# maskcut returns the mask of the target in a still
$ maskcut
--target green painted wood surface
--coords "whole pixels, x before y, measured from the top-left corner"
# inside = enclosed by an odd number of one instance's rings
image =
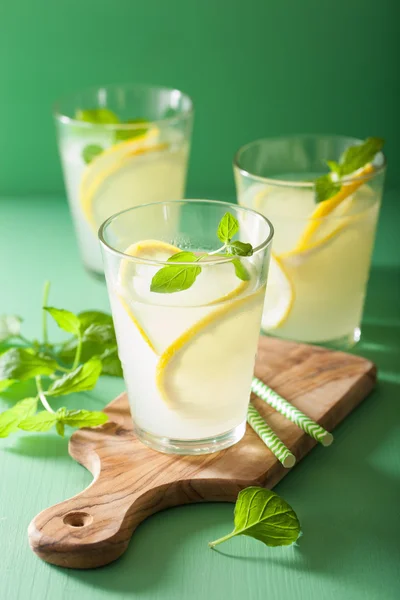
[[[335,444],[329,449],[317,448],[289,474],[276,490],[294,506],[305,532],[297,547],[270,549],[249,538],[238,538],[222,546],[219,552],[209,550],[207,542],[231,531],[233,505],[198,505],[176,508],[154,516],[139,527],[126,554],[120,561],[101,570],[88,572],[68,571],[47,565],[34,556],[28,547],[26,529],[32,517],[41,509],[73,495],[90,483],[90,475],[67,455],[67,441],[52,435],[28,435],[0,441],[0,600],[102,600],[127,599],[150,600],[318,600],[394,600],[399,597],[400,519],[399,507],[400,473],[400,256],[397,239],[400,216],[400,194],[393,192],[384,207],[378,237],[364,323],[364,339],[357,352],[377,362],[380,372],[378,389],[335,431]],[[0,243],[0,312],[13,312],[24,316],[28,335],[40,335],[39,309],[42,285],[46,277],[52,281],[51,303],[74,310],[89,308],[108,309],[105,286],[89,278],[81,268],[66,205],[59,197],[1,198]],[[103,380],[94,392],[69,401],[70,407],[84,401],[88,407],[99,408],[123,389],[122,381]],[[0,407],[6,407],[11,399],[2,399]]]
[[[335,133],[363,137],[376,134],[385,137],[391,166],[389,178],[399,181],[400,146],[399,137],[400,72],[398,65],[400,42],[398,27],[400,12],[398,0],[336,0],[332,3],[319,0],[140,0],[3,0],[0,7],[0,157],[0,194],[21,193],[62,192],[62,183],[51,116],[51,105],[58,96],[83,86],[131,80],[181,87],[194,97],[196,108],[193,151],[189,179],[189,193],[218,195],[233,187],[231,172],[232,155],[240,145],[262,136],[292,133]]]

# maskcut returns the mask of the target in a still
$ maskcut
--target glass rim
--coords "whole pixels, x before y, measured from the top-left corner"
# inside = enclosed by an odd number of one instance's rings
[[[271,244],[274,234],[274,229],[270,220],[260,213],[252,209],[235,204],[217,200],[199,199],[183,199],[181,200],[175,200],[147,203],[125,209],[110,216],[100,227],[98,233],[98,238],[104,249],[119,257],[132,262],[150,265],[163,266],[180,265],[193,266],[193,262],[184,262],[176,261],[172,262],[135,257],[118,250],[106,241],[105,236],[105,230],[115,219],[126,213],[157,205],[161,206],[169,204],[175,205],[196,203],[206,205],[217,205],[225,207],[232,207],[237,211],[245,213],[251,213],[266,223],[269,229],[268,235],[264,241],[253,249],[253,256],[264,250],[267,246]],[[214,266],[228,263],[232,261],[232,257],[227,257],[217,262],[214,260],[201,260],[201,266]],[[242,258],[238,256],[236,258]]]
[[[189,108],[173,116],[149,121],[150,125],[165,124],[172,124],[182,120],[191,118],[194,113],[194,104],[192,98],[185,92],[176,88],[151,84],[139,83],[117,83],[113,84],[107,84],[80,88],[76,90],[58,98],[53,104],[53,116],[62,123],[81,127],[89,129],[94,128],[101,128],[108,131],[121,130],[133,130],[143,129],[143,123],[110,123],[106,124],[98,123],[91,123],[70,117],[61,110],[61,103],[69,99],[72,99],[80,93],[98,92],[101,90],[110,90],[119,88],[132,89],[154,90],[160,92],[169,92],[167,93],[177,92],[189,102]]]
[[[364,140],[357,138],[336,134],[295,134],[289,135],[259,138],[241,146],[235,153],[233,159],[233,165],[241,174],[257,181],[277,186],[284,187],[312,189],[316,186],[313,181],[297,181],[260,176],[253,173],[244,168],[240,164],[240,157],[243,152],[252,146],[264,142],[276,142],[285,140],[318,139],[326,138],[348,140],[362,143]],[[374,162],[378,156],[382,157],[382,165],[375,167],[373,172],[365,175],[360,174],[356,176],[350,175],[342,178],[340,182],[344,185],[349,185],[356,181],[368,181],[385,171],[387,165],[385,154],[380,150],[374,158]]]

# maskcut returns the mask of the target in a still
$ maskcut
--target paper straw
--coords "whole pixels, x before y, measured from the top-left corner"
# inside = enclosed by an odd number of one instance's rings
[[[265,422],[259,412],[250,404],[248,408],[247,421],[249,424],[261,439],[272,452],[285,468],[289,468],[293,467],[296,461],[295,457],[285,445],[273,431]]]
[[[252,391],[260,398],[284,416],[295,424],[313,438],[324,446],[329,446],[333,441],[333,435],[309,417],[296,408],[291,404],[257,378],[253,376],[252,387]]]

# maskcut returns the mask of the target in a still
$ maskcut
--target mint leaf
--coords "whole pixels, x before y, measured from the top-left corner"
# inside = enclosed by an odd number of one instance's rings
[[[38,400],[35,398],[28,398],[19,402],[9,409],[0,414],[0,438],[4,438],[17,430],[20,423],[21,422],[35,413],[37,409]]]
[[[199,257],[194,254],[193,252],[186,251],[182,251],[175,254],[168,258],[168,262],[195,262],[197,261]]]
[[[340,160],[340,173],[341,177],[348,175],[356,171],[372,161],[377,153],[383,148],[384,142],[383,138],[373,137],[369,137],[361,144],[353,146],[346,149]]]
[[[335,161],[327,160],[326,163],[332,172],[339,176],[340,178],[341,176],[341,165]]]
[[[266,489],[257,487],[249,487],[240,492],[236,503],[234,515],[234,530],[224,537],[209,543],[210,548],[238,535],[245,535],[256,539],[269,546],[280,546],[293,544],[299,538],[301,531],[299,521],[294,511],[286,501],[279,497],[276,493]]]
[[[102,364],[100,358],[92,358],[87,362],[79,366],[73,371],[64,375],[55,381],[50,387],[46,393],[54,398],[62,395],[84,391],[88,391],[94,388],[101,373],[102,369]]]
[[[59,419],[56,423],[56,430],[59,436],[64,437],[65,431],[65,427],[64,423],[60,420]]]
[[[101,154],[104,150],[105,149],[100,146],[95,144],[90,144],[86,146],[85,146],[82,151],[82,157],[85,163],[89,164],[93,161],[95,157]]]
[[[186,290],[192,286],[201,271],[201,268],[197,266],[179,265],[174,266],[172,265],[161,268],[152,279],[150,289],[152,292],[163,293],[172,293]]]
[[[18,336],[20,333],[20,328],[22,320],[21,317],[13,315],[5,315],[0,317],[0,343],[8,339],[8,338]]]
[[[81,325],[81,329],[83,334],[87,328],[92,325],[109,325],[113,326],[113,320],[110,314],[104,313],[100,311],[84,311],[78,314]]]
[[[57,370],[57,363],[52,359],[41,355],[35,354],[31,351],[20,348],[14,348],[7,351],[0,356],[0,380],[16,380],[25,381],[37,375],[51,375]]]
[[[84,341],[93,342],[99,344],[105,345],[116,344],[116,339],[113,325],[101,325],[91,324],[85,331],[83,337]]]
[[[328,199],[336,195],[341,189],[341,185],[337,183],[332,181],[330,174],[322,176],[315,180],[315,187],[316,197],[317,203]]]
[[[124,124],[143,124],[143,127],[138,128],[116,129],[115,136],[117,141],[122,141],[135,138],[146,134],[149,128],[149,121],[145,119],[141,118],[131,119],[124,121]]]
[[[123,377],[122,365],[118,356],[117,348],[116,347],[109,349],[105,350],[103,354],[100,357],[102,364],[102,375],[106,375],[116,377]]]
[[[46,307],[46,306],[42,308],[47,311],[53,318],[56,322],[58,326],[64,330],[77,336],[81,335],[80,334],[80,329],[81,325],[78,316],[71,312],[63,309],[59,309],[52,307]]]
[[[64,414],[62,418],[62,422],[67,425],[73,427],[79,428],[86,427],[92,427],[104,424],[108,421],[108,417],[105,413],[98,411],[76,410],[68,410],[64,409]]]
[[[250,243],[246,243],[239,241],[235,241],[228,244],[226,249],[228,253],[232,255],[243,256],[253,256],[253,248]]]
[[[58,419],[57,413],[51,413],[45,410],[40,412],[35,415],[28,417],[19,423],[18,427],[24,431],[37,432],[44,432],[48,431],[57,423]]]
[[[234,266],[236,276],[243,281],[249,281],[250,279],[250,275],[248,271],[243,264],[239,258],[234,258],[232,262]]]
[[[105,108],[95,108],[93,109],[80,109],[76,110],[75,115],[76,120],[94,124],[116,124],[121,122],[118,117],[112,110]]]
[[[221,242],[225,244],[229,242],[237,232],[239,229],[239,224],[236,218],[232,214],[228,212],[223,217],[220,222],[218,226],[217,235]]]

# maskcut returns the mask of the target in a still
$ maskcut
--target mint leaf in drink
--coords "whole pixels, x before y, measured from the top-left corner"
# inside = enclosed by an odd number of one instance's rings
[[[5,411],[0,414],[0,438],[4,438],[17,430],[20,422],[36,413],[38,401],[37,398],[27,398],[18,402],[11,408]]]
[[[234,515],[234,530],[229,534],[208,544],[211,548],[238,535],[245,535],[256,539],[269,546],[274,546],[290,545],[296,542],[301,533],[300,524],[296,514],[287,502],[278,496],[275,492],[260,487],[249,487],[240,492],[236,503]]]
[[[90,144],[86,146],[85,146],[82,151],[82,157],[85,163],[85,164],[89,164],[99,155],[104,151],[104,148],[99,145],[95,144]]]
[[[175,254],[168,258],[168,262],[196,262],[199,258],[197,255],[192,252],[186,251],[182,251]]]
[[[93,124],[97,124],[101,125],[106,124],[116,124],[120,123],[120,119],[118,117],[114,112],[109,109],[105,108],[95,108],[91,109],[80,109],[76,110],[75,115],[76,120]]]
[[[57,361],[40,354],[36,354],[31,350],[20,348],[11,348],[0,356],[0,382],[4,380],[13,382],[18,380],[24,381],[39,375],[52,375],[57,369]]]
[[[315,180],[316,201],[319,202],[326,200],[336,195],[341,189],[341,179],[355,172],[371,163],[378,152],[382,149],[384,142],[383,138],[372,137],[366,139],[363,143],[348,147],[341,156],[339,163],[332,160],[325,161],[329,167],[331,172]]]
[[[46,310],[53,318],[56,322],[59,327],[69,333],[79,336],[80,332],[81,324],[79,318],[73,313],[69,311],[63,309],[59,309],[52,307],[43,307],[43,310]]]
[[[131,119],[124,121],[124,124],[129,125],[129,124],[136,125],[143,125],[143,127],[123,128],[116,130],[115,135],[117,141],[123,141],[136,138],[145,135],[149,129],[149,121],[145,119],[141,118]]]
[[[20,333],[22,319],[18,316],[14,315],[4,315],[0,317],[0,343],[12,337],[18,336]]]
[[[315,186],[316,198],[317,202],[321,202],[326,200],[336,195],[340,191],[341,187],[339,183],[332,181],[330,174],[322,176],[315,180]]]
[[[239,241],[235,241],[229,243],[226,248],[227,252],[232,255],[241,256],[252,256],[253,252],[253,248],[250,243],[246,243]]]
[[[361,144],[347,148],[341,157],[340,162],[340,176],[342,177],[350,174],[360,169],[372,161],[377,153],[383,148],[384,142],[383,138],[373,137],[369,137]]]
[[[246,281],[250,280],[250,274],[240,260],[234,257],[240,256],[245,257],[253,256],[253,248],[251,244],[239,241],[231,241],[231,238],[239,231],[239,224],[236,218],[230,213],[226,213],[220,221],[217,232],[217,236],[224,245],[219,249],[208,254],[207,253],[199,255],[189,251],[182,251],[175,254],[168,258],[168,262],[178,262],[183,263],[194,262],[199,263],[200,259],[216,255],[232,257],[231,261],[234,266],[236,276],[241,280]],[[174,266],[166,266],[160,269],[153,278],[151,283],[150,290],[157,293],[172,293],[189,289],[193,284],[201,271],[200,265],[194,266],[181,264]]]
[[[227,212],[223,217],[220,222],[218,226],[217,235],[220,241],[225,244],[229,243],[233,236],[238,232],[239,228],[239,224],[237,220],[231,213]]]
[[[161,268],[152,279],[150,289],[152,292],[163,293],[172,293],[186,290],[192,286],[201,271],[201,268],[197,266],[181,265],[172,265]]]
[[[102,364],[100,358],[92,358],[87,362],[79,366],[72,371],[63,375],[55,381],[48,389],[47,394],[52,397],[57,397],[62,395],[84,391],[88,391],[94,388],[101,373],[102,369]]]
[[[234,266],[236,276],[243,281],[249,281],[250,279],[250,275],[248,271],[243,264],[239,258],[233,258],[232,262]]]

